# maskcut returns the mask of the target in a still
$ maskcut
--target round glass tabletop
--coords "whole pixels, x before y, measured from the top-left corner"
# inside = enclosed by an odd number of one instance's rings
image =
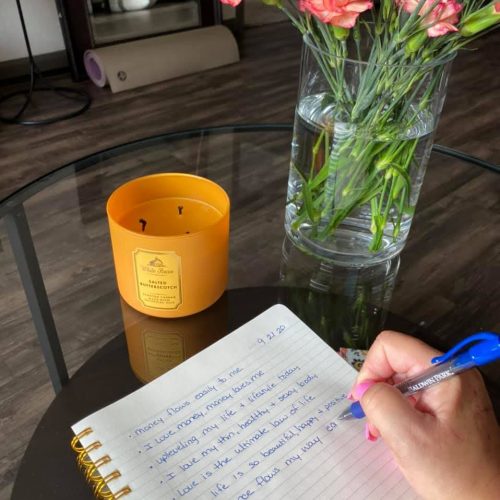
[[[490,292],[498,288],[498,256],[492,243],[499,229],[498,204],[500,177],[494,172],[498,167],[438,146],[432,153],[410,238],[401,256],[365,273],[312,263],[286,241],[283,225],[292,127],[288,125],[264,125],[199,129],[153,137],[107,150],[69,164],[29,185],[0,202],[0,264],[2,271],[0,315],[4,333],[0,342],[9,378],[10,408],[32,408],[23,421],[30,430],[52,397],[48,388],[46,361],[56,389],[99,349],[124,331],[127,316],[116,288],[105,205],[110,194],[124,182],[148,174],[163,172],[186,172],[210,178],[224,188],[231,198],[229,289],[278,285],[326,292],[340,299],[304,313],[314,330],[325,314],[334,316],[337,335],[346,346],[365,347],[383,325],[389,308],[413,324],[420,324],[425,339],[441,349],[479,329],[498,329],[500,318]],[[489,365],[483,372],[498,406],[498,369]],[[307,295],[297,295],[296,310],[308,303]],[[160,366],[150,366],[148,371],[159,374]],[[47,359],[42,358],[37,333]],[[65,363],[57,346],[60,339]],[[481,198],[469,194],[473,187]]]
[[[37,498],[56,500],[67,499],[67,492],[71,491],[72,499],[85,499],[93,497],[81,471],[76,465],[74,452],[68,444],[73,437],[71,426],[89,414],[108,405],[138,389],[142,384],[152,380],[177,364],[207,347],[277,303],[284,304],[315,328],[325,342],[336,348],[344,344],[344,339],[333,326],[334,314],[325,312],[330,309],[333,297],[329,294],[319,293],[303,288],[285,287],[253,287],[228,290],[214,305],[202,312],[184,318],[166,319],[149,317],[134,310],[122,301],[123,335],[117,335],[87,360],[57,395],[41,419],[22,458],[16,477],[12,499],[32,498],[35,484]],[[418,328],[403,319],[390,314],[386,320],[391,327],[416,335],[420,334]],[[352,351],[353,360],[359,354]],[[45,451],[50,448],[50,455]]]

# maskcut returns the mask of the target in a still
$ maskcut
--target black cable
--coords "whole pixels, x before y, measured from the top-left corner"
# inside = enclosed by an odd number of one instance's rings
[[[500,174],[500,165],[494,164],[463,152],[445,146],[434,144],[432,150],[443,155],[453,157],[476,165],[495,173]]]
[[[30,67],[30,83],[28,88],[23,90],[12,92],[0,98],[0,104],[5,102],[14,97],[21,95],[25,96],[25,100],[18,111],[13,116],[7,117],[0,114],[0,121],[7,123],[14,123],[24,125],[46,125],[77,116],[85,112],[91,106],[91,98],[85,91],[71,88],[54,86],[44,78],[34,59],[26,28],[24,17],[21,6],[20,0],[16,0],[17,6],[27,50]],[[28,110],[33,101],[33,94],[36,92],[49,92],[54,93],[63,98],[76,102],[80,102],[81,106],[72,111],[50,117],[43,119],[22,119],[22,115]]]

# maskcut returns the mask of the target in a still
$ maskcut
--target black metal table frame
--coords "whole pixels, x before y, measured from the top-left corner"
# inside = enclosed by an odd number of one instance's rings
[[[205,127],[158,135],[106,149],[65,165],[29,183],[0,202],[0,217],[4,217],[8,235],[39,341],[55,393],[59,393],[69,377],[42,275],[23,205],[30,197],[69,175],[93,166],[102,161],[141,147],[182,139],[229,133],[239,133],[265,131],[292,131],[294,127],[290,124],[254,124]],[[435,144],[431,151],[450,157],[454,157],[496,173],[500,173],[500,166],[485,161],[457,150]]]

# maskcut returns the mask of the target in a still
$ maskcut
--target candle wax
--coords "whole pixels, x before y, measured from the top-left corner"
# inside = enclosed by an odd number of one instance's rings
[[[135,232],[152,236],[178,236],[195,233],[217,222],[222,216],[221,212],[214,207],[202,201],[189,198],[170,197],[151,200],[134,207],[120,219],[120,224],[126,228]]]

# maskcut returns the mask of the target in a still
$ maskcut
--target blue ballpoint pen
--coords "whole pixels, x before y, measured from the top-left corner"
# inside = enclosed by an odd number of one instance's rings
[[[404,395],[408,396],[437,384],[471,368],[484,365],[500,359],[500,335],[489,332],[473,334],[458,344],[446,353],[431,360],[433,366],[416,376],[404,381],[394,386]],[[359,402],[354,402],[336,418],[340,420],[359,419],[366,417]],[[470,346],[467,350],[463,351],[466,346]]]

